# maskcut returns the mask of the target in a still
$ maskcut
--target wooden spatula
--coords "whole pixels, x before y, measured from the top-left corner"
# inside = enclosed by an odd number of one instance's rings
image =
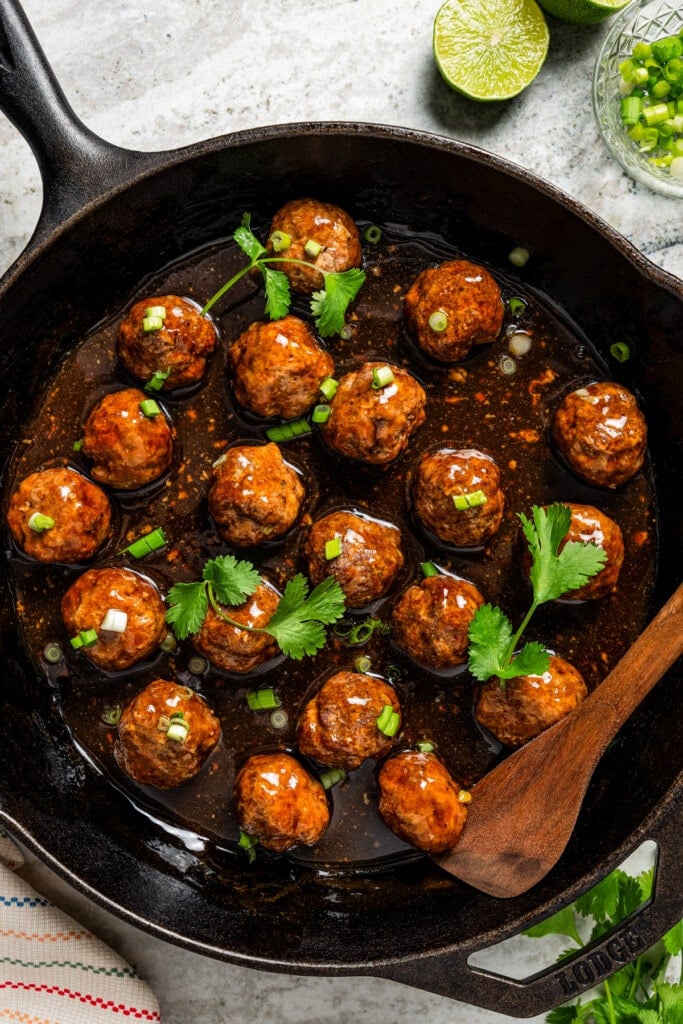
[[[600,757],[619,729],[683,650],[683,589],[681,585],[621,660],[598,687],[573,713],[514,753],[476,784],[463,835],[455,849],[434,858],[443,869],[482,892],[498,897],[513,897],[527,891],[544,877],[557,862],[569,841],[589,782]]]

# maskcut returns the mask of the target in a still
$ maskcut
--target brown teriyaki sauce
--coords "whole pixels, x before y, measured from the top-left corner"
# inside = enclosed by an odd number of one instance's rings
[[[505,269],[492,268],[507,306],[503,328],[496,343],[476,349],[464,362],[446,367],[424,357],[408,337],[402,321],[402,298],[413,279],[424,267],[467,255],[434,236],[422,237],[390,226],[376,245],[364,243],[365,282],[347,318],[349,337],[328,339],[337,378],[367,360],[383,359],[408,368],[427,389],[427,421],[412,438],[408,451],[388,467],[367,466],[332,455],[314,434],[281,444],[284,457],[302,473],[308,491],[302,518],[281,542],[232,552],[253,562],[280,590],[295,571],[307,571],[300,552],[307,523],[334,508],[350,509],[392,523],[401,530],[405,565],[389,596],[368,610],[347,616],[357,622],[370,613],[387,623],[399,593],[422,578],[420,562],[430,559],[443,571],[471,580],[489,601],[502,607],[516,628],[529,605],[532,593],[520,570],[521,539],[517,511],[530,513],[531,505],[565,500],[596,505],[621,524],[627,551],[617,590],[599,601],[545,605],[537,612],[524,639],[539,639],[577,666],[593,689],[643,628],[653,584],[655,555],[655,496],[646,472],[615,491],[593,488],[572,475],[555,453],[548,433],[552,413],[567,390],[609,376],[588,343],[564,316]],[[472,712],[474,681],[465,667],[441,674],[417,666],[378,631],[360,648],[330,632],[325,650],[300,662],[279,657],[247,676],[227,675],[208,666],[200,675],[190,671],[194,651],[190,639],[127,672],[107,673],[93,666],[84,654],[72,651],[60,614],[60,599],[73,580],[88,566],[126,566],[150,578],[165,595],[174,582],[200,579],[205,560],[231,551],[208,518],[206,493],[212,464],[226,445],[241,441],[264,442],[266,424],[234,403],[225,359],[229,346],[252,321],[266,318],[260,278],[247,276],[213,308],[221,339],[201,385],[158,398],[175,427],[175,457],[170,471],[161,481],[134,493],[108,491],[114,512],[111,537],[89,565],[43,565],[27,558],[12,544],[10,554],[22,640],[55,696],[78,750],[144,814],[197,850],[205,843],[235,851],[239,831],[231,802],[235,772],[250,753],[271,749],[295,750],[296,723],[306,701],[329,674],[352,666],[360,652],[372,659],[370,672],[392,678],[401,699],[403,723],[396,750],[429,738],[455,778],[469,788],[504,754],[495,740],[476,725]],[[150,681],[160,677],[180,681],[201,693],[222,720],[222,740],[197,778],[169,792],[135,784],[117,767],[112,753],[115,731],[101,720],[105,706],[124,705]],[[421,530],[410,509],[409,478],[425,448],[478,448],[494,456],[500,468],[507,509],[500,530],[485,549],[449,549]],[[88,462],[71,449],[91,408],[106,392],[135,383],[115,358],[115,336],[127,308],[83,339],[64,359],[14,459],[11,489],[31,471],[65,463],[87,474]],[[328,792],[333,812],[328,831],[316,848],[298,847],[286,855],[312,865],[363,868],[414,857],[414,852],[385,828],[376,811],[376,765],[369,761]],[[230,240],[188,255],[183,261],[152,274],[129,300],[175,292],[203,303],[244,263],[245,257]],[[274,728],[268,712],[250,712],[246,692],[263,684],[275,688],[287,717],[286,727]],[[165,529],[169,545],[139,561],[118,551],[151,527]],[[505,376],[499,363],[508,352],[508,328],[515,323],[532,337],[531,352],[516,360],[516,373]],[[64,658],[56,667],[45,662],[42,651],[51,640],[60,643]],[[311,323],[306,297],[294,297],[292,312]],[[514,295],[526,301],[524,313],[512,316],[506,303]]]

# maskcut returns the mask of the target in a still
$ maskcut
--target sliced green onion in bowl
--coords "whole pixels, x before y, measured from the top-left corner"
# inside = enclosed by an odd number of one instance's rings
[[[34,512],[30,517],[27,526],[33,531],[39,533],[51,529],[55,526],[55,520],[51,517],[40,512]]]

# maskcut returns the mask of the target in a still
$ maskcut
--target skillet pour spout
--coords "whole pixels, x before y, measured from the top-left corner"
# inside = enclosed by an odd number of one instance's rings
[[[650,617],[679,583],[683,436],[680,396],[683,379],[683,288],[583,206],[527,172],[471,146],[407,129],[344,123],[279,125],[216,138],[169,154],[126,152],[96,138],[70,109],[16,0],[0,0],[0,106],[26,135],[40,164],[45,191],[43,211],[32,241],[0,283],[0,453],[5,481],[15,452],[61,360],[96,324],[112,320],[149,275],[229,236],[246,209],[262,224],[287,200],[304,194],[342,205],[357,219],[435,234],[491,267],[506,267],[509,250],[521,243],[534,254],[525,269],[525,286],[565,318],[611,376],[635,391],[649,421],[651,481],[658,495],[659,560]],[[671,724],[681,720],[681,666],[671,669],[622,730],[596,772],[567,850],[552,872],[531,891],[506,902],[474,891],[449,877],[424,856],[367,870],[351,865],[330,872],[277,861],[248,870],[235,854],[138,810],[74,744],[44,672],[18,634],[14,591],[3,565],[0,592],[3,714],[0,718],[0,822],[67,881],[113,912],[160,937],[218,959],[289,973],[382,976],[518,1016],[534,1014],[567,999],[558,967],[517,983],[468,966],[470,954],[521,930],[570,902],[615,867],[645,839],[655,839],[659,848],[655,897],[628,925],[638,940],[631,957],[655,941],[682,916],[678,835],[682,743]],[[626,365],[610,362],[609,345],[624,335],[637,338],[637,356]]]

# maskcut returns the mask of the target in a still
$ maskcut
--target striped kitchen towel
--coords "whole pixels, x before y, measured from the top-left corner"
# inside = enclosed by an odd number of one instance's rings
[[[125,961],[102,942],[41,896],[12,871],[22,863],[21,854],[6,834],[0,830],[0,1023],[11,1022],[18,1024],[107,1024],[111,1021],[161,1021],[158,1003],[148,986]]]

